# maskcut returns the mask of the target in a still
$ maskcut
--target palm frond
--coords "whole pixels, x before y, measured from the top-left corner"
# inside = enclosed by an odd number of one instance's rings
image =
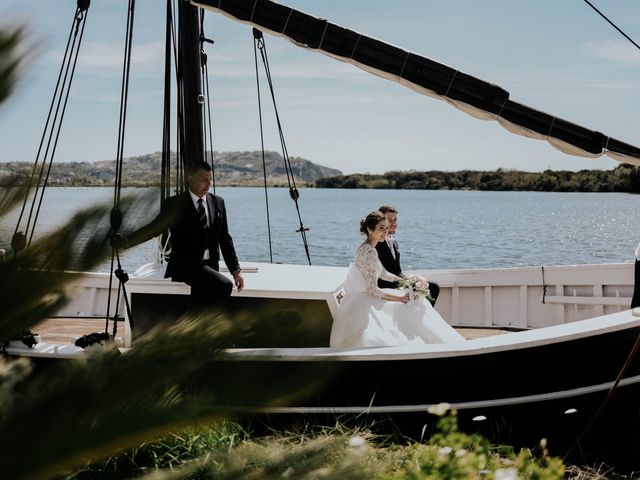
[[[2,308],[2,320],[0,324],[0,340],[12,338],[24,331],[31,328],[43,319],[51,315],[65,304],[67,300],[64,287],[78,276],[80,271],[90,270],[103,261],[111,251],[109,240],[109,225],[110,206],[104,205],[90,208],[77,213],[69,222],[52,232],[34,240],[30,247],[16,255],[9,253],[9,259],[0,265],[0,304]],[[24,189],[7,189],[0,193],[0,205],[15,206],[26,193]],[[124,198],[122,204],[125,211],[131,203],[146,204],[151,201],[151,195]]]
[[[6,100],[14,90],[22,70],[29,57],[19,50],[24,41],[26,34],[25,26],[19,26],[6,29],[0,29],[0,104]]]
[[[9,478],[46,478],[92,460],[97,460],[163,435],[172,430],[205,422],[216,422],[232,414],[271,405],[279,405],[293,395],[305,395],[326,378],[321,373],[300,371],[284,378],[281,366],[227,361],[221,349],[235,338],[251,330],[251,317],[236,316],[232,319],[220,312],[193,318],[185,318],[168,328],[160,326],[139,339],[133,349],[123,354],[116,349],[100,353],[84,361],[68,361],[48,368],[16,386],[15,398],[23,400],[5,405],[0,409],[0,438],[11,438],[7,446],[0,450],[0,463]],[[21,458],[21,452],[30,451],[28,465]],[[42,412],[46,412],[46,419],[42,420]]]

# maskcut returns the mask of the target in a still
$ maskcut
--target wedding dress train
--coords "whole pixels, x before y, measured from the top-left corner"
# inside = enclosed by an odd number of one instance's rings
[[[425,299],[415,300],[407,304],[383,299],[385,292],[398,296],[402,293],[397,290],[377,288],[377,279],[382,278],[391,281],[397,280],[396,276],[387,272],[379,262],[376,250],[366,242],[358,248],[354,262],[350,267],[344,285],[344,296],[334,320],[331,332],[330,347],[368,347],[410,345],[420,345],[465,340],[462,336],[453,329]]]

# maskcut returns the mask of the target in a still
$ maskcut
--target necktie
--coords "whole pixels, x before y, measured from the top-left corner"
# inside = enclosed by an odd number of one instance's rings
[[[203,199],[198,199],[197,203],[198,203],[197,213],[200,220],[201,225],[204,230],[208,230],[208,223],[205,208],[203,203]]]

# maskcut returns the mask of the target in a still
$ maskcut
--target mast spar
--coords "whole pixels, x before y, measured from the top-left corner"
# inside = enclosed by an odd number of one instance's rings
[[[320,52],[340,61],[350,63],[365,71],[400,84],[422,94],[444,100],[453,106],[479,119],[496,121],[508,131],[528,137],[548,141],[552,146],[565,153],[590,158],[596,158],[605,154],[618,161],[640,166],[640,148],[603,134],[511,100],[509,92],[497,85],[474,77],[463,72],[422,56],[276,2],[271,0],[189,0],[194,4],[270,34],[284,38],[301,48]]]
[[[203,93],[201,75],[200,37],[198,8],[185,1],[179,1],[179,75],[182,79],[182,114],[179,120],[182,124],[181,147],[185,168],[194,163],[204,161],[205,157],[204,152],[203,105]]]

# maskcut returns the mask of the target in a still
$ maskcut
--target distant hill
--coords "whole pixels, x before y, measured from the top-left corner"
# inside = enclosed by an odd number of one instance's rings
[[[263,184],[263,174],[262,155],[260,151],[247,151],[243,152],[214,152],[214,168],[216,185],[235,186],[255,186]],[[48,185],[69,186],[104,186],[113,185],[115,174],[115,160],[91,162],[53,162]],[[160,184],[161,152],[124,159],[123,178],[123,186],[154,186]],[[299,157],[289,157],[296,183],[300,186],[316,182],[319,178],[342,175],[341,171],[320,165]],[[283,157],[278,152],[268,151],[264,153],[268,185],[273,186],[287,186],[287,179]],[[10,175],[30,175],[33,167],[29,162],[0,162],[0,177]]]

